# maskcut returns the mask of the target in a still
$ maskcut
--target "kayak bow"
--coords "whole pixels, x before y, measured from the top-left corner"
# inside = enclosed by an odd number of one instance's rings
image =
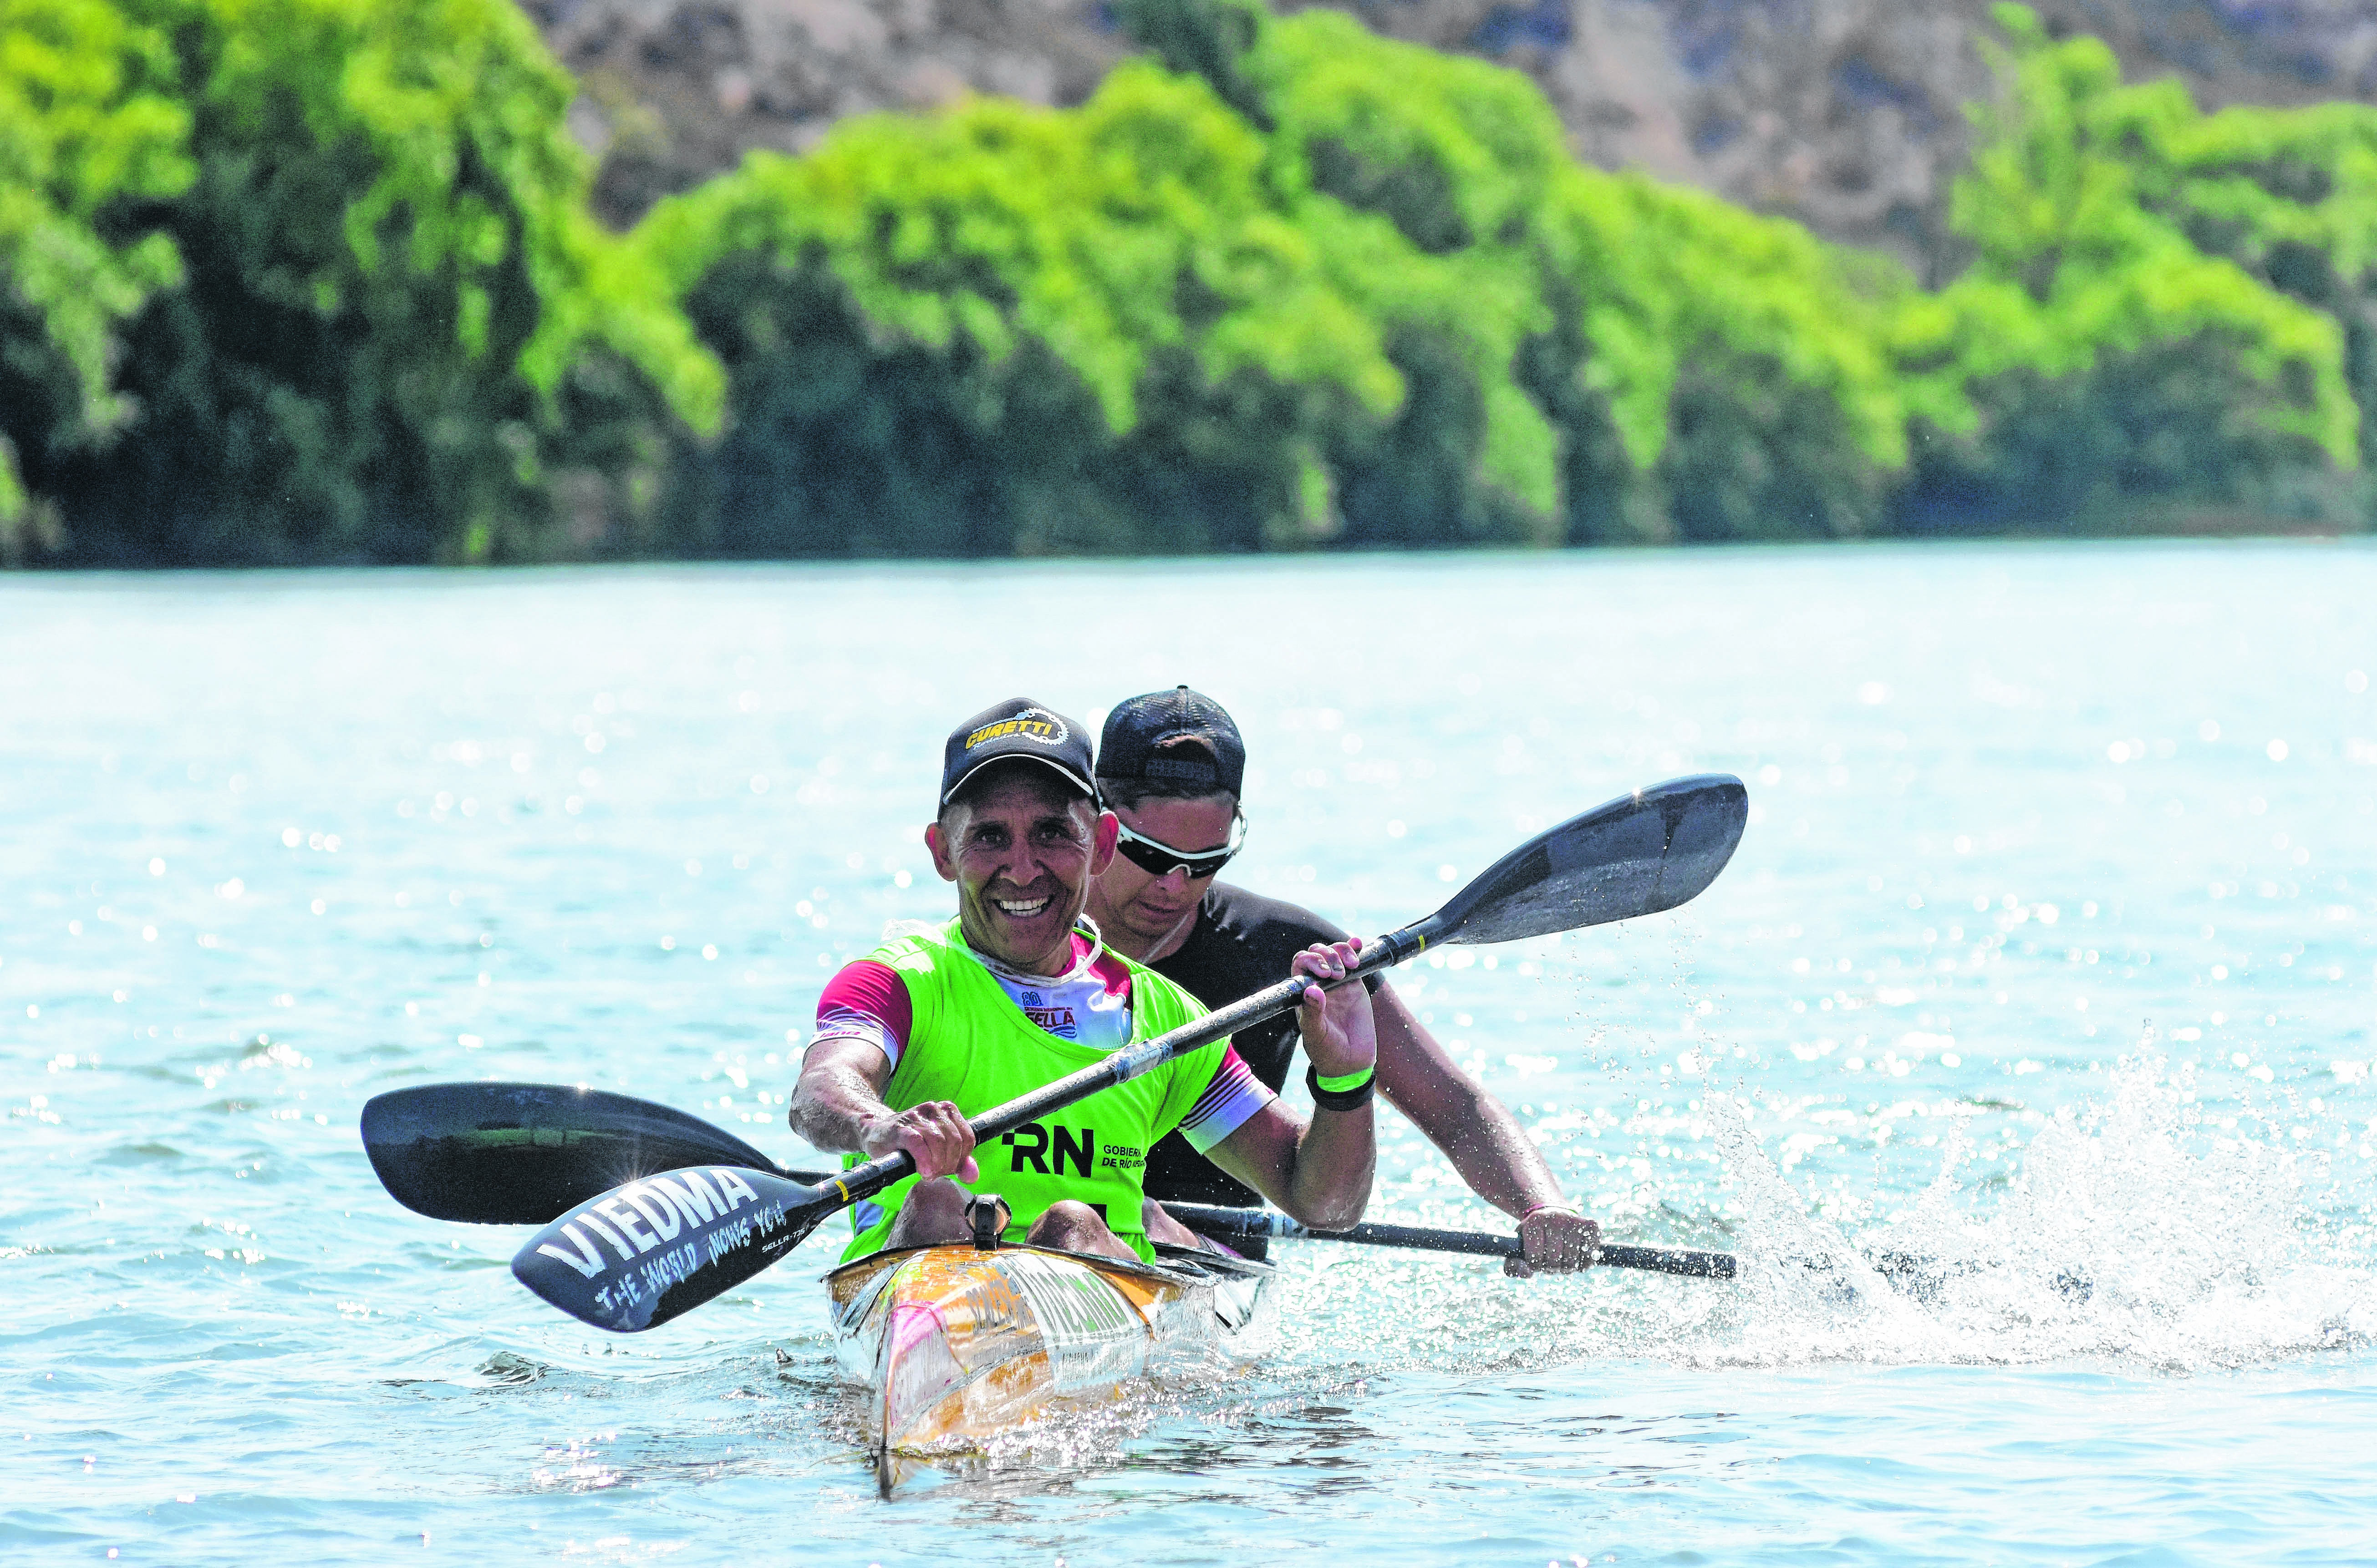
[[[1229,1342],[1251,1320],[1272,1273],[1267,1265],[1173,1249],[1159,1265],[1024,1245],[987,1251],[956,1245],[879,1252],[827,1274],[841,1375],[866,1393],[868,1436],[884,1491],[896,1483],[900,1457],[975,1447],[1066,1405],[1116,1397],[1136,1380],[1226,1354]]]

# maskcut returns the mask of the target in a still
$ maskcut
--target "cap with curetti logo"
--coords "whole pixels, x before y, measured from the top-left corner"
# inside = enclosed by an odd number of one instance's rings
[[[946,742],[939,800],[943,806],[983,767],[1003,760],[1018,759],[1036,762],[1054,770],[1080,793],[1095,800],[1091,746],[1080,725],[1049,708],[1025,698],[1013,698],[992,706],[952,731]]]
[[[1182,684],[1171,690],[1137,695],[1117,706],[1105,719],[1096,763],[1097,778],[1117,780],[1172,781],[1203,785],[1234,795],[1242,794],[1245,746],[1236,723],[1219,704]]]

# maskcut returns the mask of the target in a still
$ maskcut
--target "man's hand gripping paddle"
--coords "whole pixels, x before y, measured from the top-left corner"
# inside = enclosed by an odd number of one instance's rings
[[[581,1204],[535,1235],[512,1260],[515,1277],[552,1304],[591,1325],[637,1333],[660,1325],[723,1293],[782,1258],[828,1218],[913,1174],[914,1161],[903,1152],[865,1163],[814,1185],[787,1180],[761,1168],[715,1159],[634,1181]],[[1673,909],[1703,891],[1726,863],[1747,823],[1747,790],[1730,776],[1701,776],[1666,782],[1582,814],[1539,835],[1488,868],[1434,914],[1366,944],[1358,964],[1337,984],[1401,963],[1432,946],[1507,942],[1580,929]],[[1132,1046],[970,1122],[981,1143],[1298,1004],[1310,980],[1297,976],[1172,1031]]]

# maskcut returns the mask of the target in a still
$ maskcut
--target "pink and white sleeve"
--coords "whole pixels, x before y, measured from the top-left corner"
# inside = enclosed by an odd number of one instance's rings
[[[907,988],[896,970],[873,959],[860,959],[845,966],[828,981],[818,1004],[816,1031],[808,1043],[810,1048],[826,1039],[856,1039],[877,1046],[895,1069],[908,1039],[913,1022],[913,1009]]]

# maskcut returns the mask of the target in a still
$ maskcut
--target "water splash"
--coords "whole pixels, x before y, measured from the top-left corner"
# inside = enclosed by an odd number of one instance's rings
[[[2032,1137],[2011,1181],[1981,1173],[1965,1130],[1947,1133],[1929,1184],[1895,1216],[1869,1220],[1829,1219],[1791,1186],[1733,1097],[1709,1094],[1701,1117],[1725,1164],[1742,1276],[1731,1285],[1609,1273],[1516,1284],[1480,1265],[1311,1247],[1284,1252],[1279,1348],[1271,1372],[1496,1376],[1617,1356],[1685,1366],[1953,1365],[2110,1361],[2142,1372],[2190,1372],[2279,1360],[2377,1342],[2377,1271],[2366,1229],[2326,1222],[2305,1199],[2328,1176],[2325,1157],[2290,1147],[2283,1116],[2216,1118],[2198,1107],[2192,1075],[2147,1051],[2116,1064],[2097,1099],[2048,1120]]]
[[[2323,1157],[2299,1155],[2277,1136],[2228,1130],[2200,1114],[2190,1075],[2148,1051],[2115,1063],[2104,1097],[2046,1123],[2025,1149],[2019,1173],[1994,1202],[1958,1179],[1971,1145],[1960,1133],[1947,1140],[1939,1174],[1904,1214],[1851,1236],[1807,1213],[1758,1144],[1738,1105],[1712,1096],[1708,1111],[1749,1213],[1745,1292],[1752,1299],[1738,1342],[1726,1347],[1678,1347],[1687,1357],[1770,1364],[1841,1360],[1892,1363],[2031,1363],[2086,1358],[2174,1372],[2232,1367],[2367,1343],[2377,1331],[2377,1271],[2349,1242],[2323,1234],[2303,1194]]]

